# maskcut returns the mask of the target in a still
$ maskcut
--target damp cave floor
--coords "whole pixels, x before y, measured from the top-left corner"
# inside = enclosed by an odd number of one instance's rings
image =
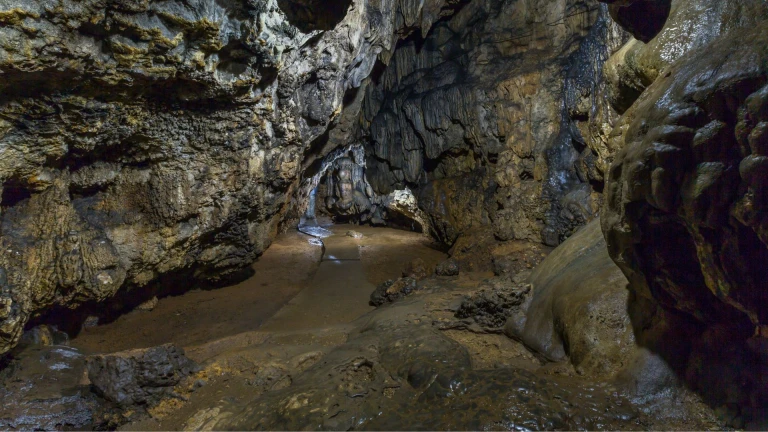
[[[321,246],[311,243],[311,236],[295,231],[280,234],[260,258],[252,265],[253,275],[241,283],[217,289],[192,289],[180,295],[161,298],[152,311],[134,310],[106,324],[84,329],[70,341],[70,345],[87,353],[107,353],[174,343],[188,350],[236,335],[259,330],[272,332],[307,330],[348,323],[373,309],[368,303],[369,297],[377,284],[399,276],[404,266],[416,258],[421,258],[431,266],[448,257],[432,241],[422,234],[397,229],[338,224],[326,227],[334,234],[324,240],[326,250],[324,256]],[[361,232],[364,236],[358,240],[345,234],[351,230]]]

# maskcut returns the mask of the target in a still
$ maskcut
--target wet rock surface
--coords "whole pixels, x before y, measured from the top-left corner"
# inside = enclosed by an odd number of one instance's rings
[[[597,383],[588,368],[584,378],[571,366],[579,357],[554,363],[532,353],[527,346],[504,335],[497,323],[510,320],[526,307],[518,300],[536,293],[521,286],[532,277],[529,272],[487,280],[488,272],[463,272],[457,277],[430,276],[419,281],[419,289],[385,306],[373,309],[361,302],[361,286],[344,281],[346,271],[330,259],[322,262],[339,272],[326,278],[334,291],[315,292],[319,286],[311,286],[257,329],[186,348],[187,355],[201,365],[193,377],[171,372],[185,368],[174,366],[174,348],[161,346],[144,369],[163,372],[151,379],[155,390],[139,389],[150,405],[129,405],[100,421],[101,427],[114,428],[126,422],[120,430],[323,429],[513,429],[517,428],[610,429],[701,429],[719,426],[710,412],[677,385],[675,374],[654,354],[647,350],[630,357],[617,380],[602,378]],[[366,235],[361,241],[345,237],[346,228],[331,228],[335,235],[326,238],[329,252],[338,258],[383,236],[382,230],[361,228]],[[119,375],[140,381],[143,372],[137,360],[143,360],[152,349],[92,357],[96,359],[129,360],[133,368]],[[455,319],[466,299],[472,299],[476,319]],[[595,297],[591,303],[600,304],[601,285],[592,278],[593,292],[580,288],[580,296]],[[599,356],[612,342],[602,338],[595,344],[584,346]],[[326,310],[344,304],[343,316],[322,317]],[[575,255],[560,256],[555,262],[569,262],[576,256],[574,267],[584,263]],[[165,313],[162,300],[156,310],[136,313],[145,316]],[[410,237],[420,239],[424,254],[428,248],[422,237],[410,232]],[[580,243],[591,238],[577,234],[573,240]],[[132,383],[125,383],[120,389],[137,389]],[[351,312],[349,308],[358,302],[362,306]],[[305,270],[318,276],[322,270]],[[371,260],[371,255],[361,255],[361,260]],[[305,237],[295,236],[297,241],[307,242]],[[108,382],[118,382],[112,373]],[[486,317],[488,325],[478,325]]]
[[[0,398],[2,402],[0,409],[0,428],[7,430],[63,430],[90,429],[97,422],[96,418],[101,413],[104,402],[95,396],[90,390],[86,374],[85,355],[73,348],[60,345],[36,345],[20,350],[4,364],[0,374]]]
[[[593,384],[583,378],[558,375],[553,367],[544,367],[518,344],[500,335],[479,334],[465,330],[437,330],[453,313],[448,310],[469,291],[478,291],[479,285],[428,277],[424,290],[363,316],[344,330],[348,337],[319,354],[315,352],[307,367],[298,370],[288,351],[286,360],[267,366],[266,362],[244,360],[273,350],[272,345],[258,346],[224,355],[216,364],[244,371],[230,373],[218,388],[239,388],[239,381],[261,369],[279,370],[280,384],[265,390],[244,391],[235,397],[223,401],[220,396],[196,401],[197,393],[191,397],[185,416],[160,422],[152,428],[168,428],[175,424],[194,424],[196,429],[326,430],[330,429],[389,430],[578,429],[611,429],[703,428],[718,427],[706,410],[691,416],[688,403],[662,420],[646,413],[642,397],[656,401],[645,383],[653,382],[666,392],[670,387],[664,380],[626,378],[636,384],[633,391],[609,383]],[[299,341],[317,340],[317,329],[311,336],[275,334],[267,337],[282,341],[283,349],[313,350],[295,345]],[[490,355],[493,338],[503,338],[510,344]],[[151,423],[137,423],[134,428],[146,429]],[[213,382],[202,391],[213,391],[217,384]],[[282,354],[271,354],[272,359],[283,358]]]
[[[768,241],[765,213],[766,170],[759,168],[765,156],[763,126],[766,116],[768,56],[764,24],[721,35],[705,51],[693,50],[669,67],[666,74],[656,80],[627,112],[617,127],[624,132],[617,137],[623,147],[616,157],[606,184],[607,208],[602,221],[610,253],[629,279],[631,292],[630,309],[639,342],[666,357],[692,387],[702,392],[713,404],[729,406],[742,421],[764,419],[767,394],[765,390],[766,362],[759,349],[751,349],[765,339],[763,328],[768,320],[764,306],[768,300],[765,282],[768,272]]]
[[[621,397],[613,396],[608,388],[577,386],[555,378],[545,378],[522,370],[504,369],[489,371],[473,371],[466,348],[426,325],[403,325],[401,316],[414,311],[414,305],[401,302],[384,312],[372,315],[345,345],[329,353],[319,362],[295,379],[291,387],[266,394],[252,403],[207,426],[216,428],[301,430],[306,429],[328,429],[397,430],[407,425],[407,429],[467,429],[528,427],[532,429],[585,428],[633,429],[642,427],[641,417]],[[224,407],[225,411],[232,412],[232,407]]]

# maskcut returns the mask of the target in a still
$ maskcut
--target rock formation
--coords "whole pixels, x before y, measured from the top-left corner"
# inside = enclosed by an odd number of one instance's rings
[[[608,56],[622,44],[626,36],[611,23],[607,9],[592,1],[541,2],[511,1],[472,2],[449,20],[438,23],[426,37],[415,36],[401,42],[385,69],[375,69],[366,93],[358,135],[369,142],[368,177],[375,191],[382,194],[407,186],[413,189],[430,221],[433,236],[449,244],[478,227],[492,225],[496,237],[502,240],[522,239],[556,245],[597,214],[602,181],[608,162],[607,133],[616,114],[604,98],[602,67]]]
[[[768,342],[766,306],[768,299],[768,220],[765,215],[768,179],[765,126],[768,113],[768,59],[766,32],[768,6],[759,2],[674,1],[665,29],[647,46],[632,42],[612,59],[614,87],[625,96],[630,86],[643,92],[615,126],[612,136],[613,147],[619,149],[606,181],[606,207],[602,220],[610,254],[628,277],[631,295],[629,309],[638,342],[663,356],[693,388],[702,393],[711,404],[727,408],[733,417],[745,421],[765,416],[768,390]]]
[[[88,378],[99,395],[123,408],[139,406],[150,407],[157,404],[164,398],[172,395],[174,387],[189,375],[199,370],[198,365],[186,357],[183,349],[171,344],[163,346],[89,357],[87,361]]]

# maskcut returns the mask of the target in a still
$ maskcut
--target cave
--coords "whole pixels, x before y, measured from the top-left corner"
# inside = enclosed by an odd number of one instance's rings
[[[178,0],[117,2],[61,0],[55,9],[43,0],[0,2],[0,347],[0,430],[766,430],[768,421],[768,3],[750,0]]]

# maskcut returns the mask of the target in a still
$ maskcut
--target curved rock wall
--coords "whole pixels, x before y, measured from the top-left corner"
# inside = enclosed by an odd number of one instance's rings
[[[490,225],[499,240],[529,240],[554,246],[595,216],[599,208],[603,177],[610,157],[606,136],[616,115],[605,99],[602,64],[625,41],[625,34],[609,21],[607,8],[591,1],[563,0],[548,2],[508,0],[504,1],[473,1],[449,20],[440,21],[424,39],[418,34],[401,43],[386,66],[374,75],[366,91],[360,122],[359,139],[369,142],[368,177],[376,192],[385,193],[407,186],[418,191],[421,207],[431,219],[434,236],[450,244],[463,234],[484,225]]]
[[[710,403],[725,408],[736,425],[765,418],[768,399],[768,317],[765,306],[768,302],[768,150],[768,6],[763,1],[674,1],[664,30],[646,46],[633,41],[612,59],[614,89],[640,84],[635,90],[644,90],[616,125],[612,140],[619,149],[606,181],[606,206],[602,221],[610,254],[631,281],[629,309],[638,342],[663,355],[692,388],[702,393]]]
[[[306,0],[184,0],[146,1],[90,0],[81,1],[11,0],[0,3],[0,246],[0,354],[13,347],[29,317],[54,305],[74,307],[85,302],[100,301],[170,273],[215,280],[247,266],[269,245],[302,169],[323,152],[322,140],[345,118],[345,107],[355,107],[353,94],[371,72],[378,55],[392,50],[396,41],[418,28],[427,29],[442,15],[454,13],[458,2],[393,0],[318,2]]]

